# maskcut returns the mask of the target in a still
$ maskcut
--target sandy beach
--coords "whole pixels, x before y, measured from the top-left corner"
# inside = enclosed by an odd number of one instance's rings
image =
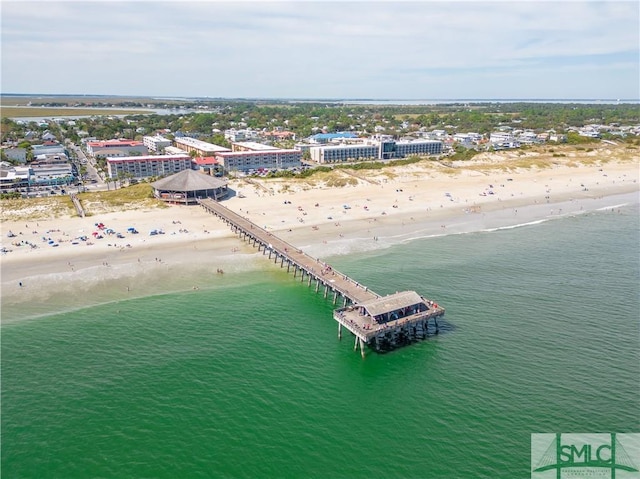
[[[380,248],[422,237],[462,233],[523,225],[569,215],[638,202],[640,158],[616,155],[616,150],[603,148],[592,153],[555,159],[551,166],[523,168],[516,166],[521,159],[507,154],[484,154],[465,165],[430,162],[383,170],[342,172],[347,182],[338,187],[318,180],[314,183],[279,180],[233,180],[229,185],[235,194],[222,204],[315,256],[325,259],[333,255]],[[8,251],[0,257],[2,276],[2,320],[7,321],[19,316],[22,310],[49,312],[170,291],[205,288],[224,279],[229,273],[274,267],[252,248],[234,237],[226,225],[197,206],[173,206],[169,207],[94,214],[85,218],[69,217],[21,221],[2,221],[2,246]]]

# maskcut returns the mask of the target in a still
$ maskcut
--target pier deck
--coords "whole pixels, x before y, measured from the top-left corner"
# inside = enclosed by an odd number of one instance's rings
[[[243,239],[256,246],[271,258],[274,257],[274,263],[286,264],[289,271],[293,267],[295,275],[301,274],[301,281],[305,279],[313,281],[342,297],[349,302],[358,303],[372,300],[381,296],[346,275],[337,271],[330,266],[318,259],[314,258],[247,219],[211,199],[200,200],[201,206],[224,221]]]
[[[312,257],[296,247],[212,199],[199,199],[199,203],[204,209],[223,220],[242,239],[248,242],[278,263],[289,272],[293,269],[294,278],[300,275],[300,282],[306,281],[310,288],[315,281],[315,291],[323,290],[325,299],[331,292],[334,305],[340,296],[343,301],[343,307],[334,311],[334,318],[338,323],[338,334],[341,338],[342,326],[349,330],[356,338],[354,349],[359,345],[364,357],[364,344],[368,344],[379,350],[391,349],[416,339],[422,339],[427,336],[429,318],[434,320],[437,333],[437,323],[436,318],[444,314],[444,308],[412,291],[401,292],[383,297],[317,258]]]

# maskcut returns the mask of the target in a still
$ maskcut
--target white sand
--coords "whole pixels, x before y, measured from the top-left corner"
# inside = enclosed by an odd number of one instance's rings
[[[297,182],[263,181],[261,186],[239,182],[230,187],[241,194],[224,201],[224,205],[272,231],[310,254],[323,258],[336,254],[383,247],[413,238],[503,227],[614,205],[619,201],[637,201],[639,189],[639,157],[610,158],[605,164],[589,159],[588,164],[576,163],[575,158],[564,158],[551,168],[504,171],[508,155],[484,155],[486,159],[473,162],[482,166],[481,172],[470,168],[446,169],[439,165],[422,167],[412,165],[392,170],[381,170],[374,175],[357,172],[344,176],[358,182],[354,186],[332,187],[319,184],[312,187]],[[197,206],[173,206],[163,209],[100,214],[85,218],[61,218],[2,224],[2,246],[11,251],[1,256],[3,321],[9,319],[23,306],[41,304],[44,312],[178,289],[198,288],[223,277],[215,273],[218,268],[227,272],[271,267],[253,249],[234,237],[226,225]],[[98,222],[126,237],[119,239],[98,229]],[[163,230],[164,234],[149,236],[151,229]],[[127,227],[135,227],[140,234],[127,234]],[[101,232],[103,239],[94,239],[93,232]],[[81,236],[88,236],[88,241],[77,240]],[[17,236],[8,239],[9,230]],[[617,200],[613,195],[627,195]],[[48,245],[51,239],[59,246]]]

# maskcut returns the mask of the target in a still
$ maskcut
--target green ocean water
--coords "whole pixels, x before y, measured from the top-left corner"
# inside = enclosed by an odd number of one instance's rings
[[[530,439],[533,432],[640,432],[640,296],[639,222],[638,204],[515,228],[418,240],[383,250],[328,258],[332,265],[382,294],[412,288],[446,306],[447,312],[439,336],[381,356],[372,352],[363,360],[354,350],[350,335],[338,341],[331,303],[276,267],[230,275],[199,290],[127,300],[63,314],[7,323],[2,328],[2,476],[8,478],[371,478],[530,478]]]

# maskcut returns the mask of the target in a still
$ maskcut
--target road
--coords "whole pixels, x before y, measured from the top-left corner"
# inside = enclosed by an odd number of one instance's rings
[[[83,181],[84,188],[93,189],[104,189],[101,187],[106,187],[106,183],[102,179],[98,173],[95,162],[91,157],[87,157],[82,149],[78,146],[71,142],[69,142],[68,147],[74,151],[77,157],[78,167],[84,166],[87,171],[88,181]]]

